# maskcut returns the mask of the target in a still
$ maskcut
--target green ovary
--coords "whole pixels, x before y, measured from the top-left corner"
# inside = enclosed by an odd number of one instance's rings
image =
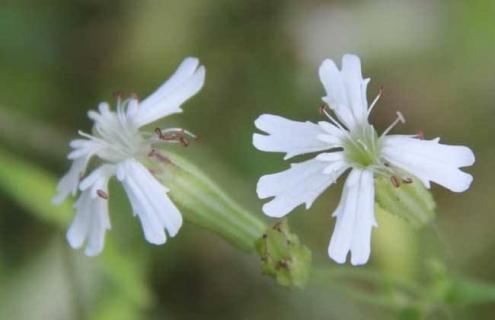
[[[360,168],[365,168],[380,163],[380,153],[381,149],[380,140],[374,128],[369,125],[356,128],[350,133],[350,137],[344,142],[344,150],[347,161]]]

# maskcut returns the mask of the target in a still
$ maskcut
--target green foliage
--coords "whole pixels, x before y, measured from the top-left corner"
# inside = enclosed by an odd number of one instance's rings
[[[104,292],[109,294],[104,294],[95,307],[91,307],[95,319],[114,319],[104,316],[108,314],[124,314],[128,316],[117,319],[137,319],[132,315],[150,303],[150,292],[144,279],[145,271],[139,261],[133,257],[131,252],[119,250],[111,241],[107,241],[105,250],[95,263],[98,271],[103,277],[105,284]],[[49,173],[26,161],[0,150],[0,188],[2,192],[7,194],[28,212],[39,219],[51,224],[65,231],[74,211],[68,201],[59,207],[51,205],[51,199],[54,194],[57,179]],[[114,312],[118,307],[119,313]]]
[[[437,297],[437,299],[449,304],[460,305],[465,305],[489,303],[495,303],[495,285],[488,283],[484,283],[466,278],[450,274],[445,264],[438,260],[433,260],[428,263],[430,275],[432,279],[432,284],[430,290],[434,293],[431,295]]]
[[[188,210],[183,211],[186,220],[210,231],[222,237],[238,248],[248,252],[255,250],[255,242],[261,235],[265,228],[264,222],[248,212],[229,197],[208,177],[192,164],[178,155],[167,151],[166,153],[167,160],[163,159],[161,163],[154,163],[156,170],[156,175],[171,191],[171,196],[178,205]]]
[[[44,221],[52,223],[61,227],[66,226],[70,220],[72,215],[72,211],[71,206],[67,202],[60,206],[56,207],[51,205],[51,199],[55,193],[55,178],[50,174],[39,168],[11,155],[4,151],[0,150],[0,189],[7,194],[19,204],[24,209]]]
[[[492,284],[483,283],[479,281],[475,281],[464,279],[451,279],[447,293],[445,298],[447,302],[457,304],[466,305],[470,304],[495,303],[495,286]]]
[[[436,205],[430,192],[425,188],[421,182],[414,178],[411,183],[401,183],[397,187],[388,179],[384,177],[379,177],[375,179],[376,203],[385,211],[398,216],[418,227],[429,223],[435,216],[435,209]]]
[[[288,287],[304,287],[309,277],[311,265],[311,252],[307,247],[301,244],[297,235],[290,232],[287,220],[283,219],[272,227],[268,228],[261,238],[257,240],[256,245],[257,250],[261,257],[262,263],[262,272],[267,275],[275,278],[279,284]]]

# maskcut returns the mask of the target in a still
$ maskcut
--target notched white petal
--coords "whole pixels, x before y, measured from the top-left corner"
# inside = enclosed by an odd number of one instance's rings
[[[383,147],[382,151],[385,158],[392,164],[412,174],[422,181],[428,189],[431,181],[441,185],[454,192],[462,192],[468,189],[472,183],[473,177],[458,168],[470,166],[475,162],[474,154],[471,149],[464,146],[446,145],[439,143],[439,139],[427,140],[416,139],[409,136],[395,135],[383,137]]]
[[[199,60],[196,58],[186,58],[179,66],[173,75],[152,94],[141,102],[133,119],[134,123],[138,126],[142,126],[148,124],[168,115],[175,113],[182,112],[181,105],[187,100],[197,93],[203,86],[206,72],[204,66],[199,66]]]
[[[84,242],[86,242],[85,254],[88,256],[95,256],[101,253],[103,249],[106,230],[111,228],[110,220],[108,214],[108,200],[97,197],[93,197],[89,189],[82,192],[74,207],[76,211],[75,217],[66,235],[68,242],[72,248],[77,249],[83,246]],[[104,192],[108,192],[106,182],[99,186]]]
[[[286,153],[285,160],[297,155],[325,150],[336,147],[330,143],[318,139],[319,135],[328,134],[321,127],[308,121],[302,122],[290,120],[279,116],[268,114],[264,114],[256,118],[255,125],[258,129],[267,133],[266,135],[257,133],[253,135],[253,145],[258,149],[262,151],[275,152],[281,152]]]
[[[346,165],[342,162],[340,167],[336,169],[337,174],[333,175],[324,174],[323,171],[330,163],[314,159],[299,163],[292,164],[290,168],[281,172],[264,176],[259,179],[257,186],[257,193],[259,198],[262,199],[270,197],[275,197],[263,206],[263,212],[267,215],[273,217],[281,217],[287,214],[298,206],[304,203],[308,210],[316,198],[336,180],[346,169]]]
[[[84,157],[74,160],[69,170],[60,180],[57,186],[57,193],[52,200],[53,204],[58,204],[62,203],[69,194],[75,195],[79,184],[80,178],[86,169],[87,164],[88,160]]]
[[[369,79],[363,79],[361,72],[361,64],[358,56],[347,54],[342,58],[342,69],[340,72],[332,60],[328,59],[324,60],[321,65],[319,71],[320,79],[326,91],[326,95],[322,98],[335,112],[340,121],[350,130],[360,123],[367,122],[368,112],[368,106],[366,96],[366,90]]]
[[[139,218],[147,241],[153,244],[162,244],[166,242],[166,238],[165,229],[171,238],[176,235],[182,224],[182,216],[178,210],[167,195],[169,190],[157,181],[149,171],[140,163],[133,159],[128,159],[118,164],[117,173],[117,177],[122,183],[127,194],[134,212]]]
[[[340,202],[333,215],[337,219],[328,250],[329,256],[338,263],[345,263],[348,253],[351,252],[351,264],[356,265],[364,264],[368,261],[370,254],[372,228],[377,225],[374,216],[374,185],[373,174],[371,170],[367,170],[353,169],[346,181]]]

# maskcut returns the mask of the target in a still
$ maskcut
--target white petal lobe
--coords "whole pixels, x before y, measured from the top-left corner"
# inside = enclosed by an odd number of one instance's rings
[[[134,114],[133,119],[134,123],[139,127],[148,124],[166,116],[175,113],[182,112],[181,105],[187,100],[196,94],[203,87],[205,76],[205,70],[204,66],[199,66],[199,61],[195,58],[186,58],[179,66],[173,75],[161,86],[152,94],[147,98],[142,101]]]
[[[417,177],[429,188],[431,181],[441,185],[454,192],[463,192],[469,188],[473,179],[471,175],[460,170],[461,167],[470,166],[474,163],[475,159],[473,152],[468,148],[464,146],[456,146],[440,144],[439,139],[427,140],[416,139],[409,136],[394,135],[384,137],[383,142],[383,153],[385,158],[392,164],[408,172]]]
[[[361,63],[358,56],[347,54],[343,56],[342,63],[342,76],[345,86],[349,104],[355,119],[359,123],[361,123],[367,119],[367,100],[363,98],[363,88],[364,90],[364,98],[366,98],[366,89],[368,81],[363,79],[361,71]]]
[[[52,200],[53,204],[58,204],[62,203],[69,194],[75,195],[78,187],[81,174],[83,174],[86,169],[87,164],[88,160],[85,156],[74,160],[68,172],[62,177],[57,186],[57,193]]]
[[[165,229],[171,238],[176,235],[182,224],[182,217],[179,211],[167,196],[169,190],[157,181],[149,171],[141,164],[133,159],[129,159],[118,164],[117,173],[117,177],[122,183],[131,203],[134,212],[139,218],[147,241],[154,244],[162,244],[166,242],[166,238]]]
[[[309,122],[302,122],[290,120],[279,116],[268,114],[263,114],[256,119],[255,124],[258,129],[267,133],[267,135],[261,134],[253,134],[253,145],[258,149],[262,151],[275,152],[281,152],[286,153],[285,159],[298,155],[324,150],[337,147],[336,143],[333,144],[317,138],[322,135],[329,135],[319,125]]]
[[[347,178],[339,205],[333,214],[337,219],[335,227],[330,243],[328,251],[329,256],[338,263],[345,263],[349,250],[351,253],[351,264],[358,265],[364,264],[368,261],[370,254],[371,232],[376,223],[374,216],[374,185],[373,174],[371,170],[367,170],[353,169]]]
[[[321,161],[316,159],[313,159],[299,163],[292,164],[290,168],[282,172],[263,176],[258,182],[257,187],[257,194],[260,199],[274,197],[271,201],[267,203],[263,206],[263,210],[266,215],[273,217],[281,217],[287,214],[298,206],[304,203],[307,210],[311,206],[314,200],[326,189],[344,172],[347,167],[345,163],[341,162],[339,167],[335,169],[335,174],[330,175],[323,172],[325,168],[329,165],[329,162]]]
[[[75,217],[68,231],[66,236],[69,243],[73,248],[80,248],[86,240],[85,254],[89,256],[95,256],[101,253],[103,249],[106,230],[110,229],[111,226],[108,214],[108,200],[100,197],[96,195],[96,189],[89,187],[82,192],[74,206],[76,213]],[[100,190],[108,194],[108,175],[101,175],[93,181],[98,190]]]
[[[360,123],[367,122],[368,110],[366,95],[367,85],[370,79],[363,79],[361,72],[361,64],[358,56],[347,54],[342,58],[342,69],[340,72],[332,60],[328,59],[324,60],[321,65],[319,71],[320,79],[326,91],[326,95],[322,98],[335,112],[337,116],[348,129],[351,129]]]

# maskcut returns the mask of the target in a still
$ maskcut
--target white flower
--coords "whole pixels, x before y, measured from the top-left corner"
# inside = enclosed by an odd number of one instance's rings
[[[335,229],[331,239],[328,251],[329,256],[339,263],[344,263],[350,250],[352,265],[365,264],[369,260],[372,228],[377,226],[374,214],[374,177],[379,175],[389,177],[394,184],[411,182],[411,176],[417,177],[429,189],[431,180],[455,192],[462,192],[469,188],[472,181],[472,176],[458,169],[470,165],[474,163],[474,154],[468,147],[444,145],[439,143],[439,139],[423,140],[417,135],[387,135],[398,122],[404,122],[402,115],[398,112],[398,118],[379,136],[367,119],[380,94],[368,108],[366,90],[369,79],[362,79],[360,59],[353,55],[343,55],[342,70],[338,70],[333,61],[327,59],[320,65],[319,74],[327,95],[322,99],[327,105],[321,110],[330,120],[317,123],[292,121],[279,116],[266,114],[260,116],[255,122],[256,127],[267,134],[253,134],[253,145],[263,151],[286,153],[285,159],[308,153],[320,152],[317,156],[309,160],[293,164],[285,171],[261,177],[256,188],[260,199],[274,197],[262,207],[265,214],[272,217],[283,217],[303,202],[308,210],[315,199],[345,172],[350,171],[344,186],[340,202],[333,214],[336,219]],[[330,115],[328,107],[334,112],[336,119]]]
[[[175,128],[163,130],[159,129],[155,130],[157,135],[142,133],[139,128],[171,114],[182,112],[180,105],[198,92],[204,84],[205,69],[196,58],[186,58],[171,77],[152,94],[141,102],[132,97],[124,101],[118,100],[117,111],[110,111],[108,103],[101,103],[98,111],[90,111],[87,116],[95,122],[92,135],[81,132],[82,139],[73,140],[70,144],[72,150],[67,157],[73,161],[70,169],[57,185],[57,193],[52,202],[59,204],[70,194],[75,195],[79,189],[81,193],[74,206],[76,215],[67,233],[67,240],[73,248],[79,248],[87,241],[85,254],[90,256],[97,255],[103,250],[105,231],[111,228],[108,213],[108,180],[114,176],[121,182],[129,198],[134,214],[138,216],[142,226],[146,240],[154,244],[164,244],[166,239],[165,229],[169,237],[175,236],[182,224],[181,214],[166,194],[170,191],[159,182],[142,163],[151,157],[160,159],[162,156],[152,146],[158,143],[177,142],[187,144],[190,133],[184,130]],[[85,172],[91,158],[97,158],[99,166],[83,179]]]

